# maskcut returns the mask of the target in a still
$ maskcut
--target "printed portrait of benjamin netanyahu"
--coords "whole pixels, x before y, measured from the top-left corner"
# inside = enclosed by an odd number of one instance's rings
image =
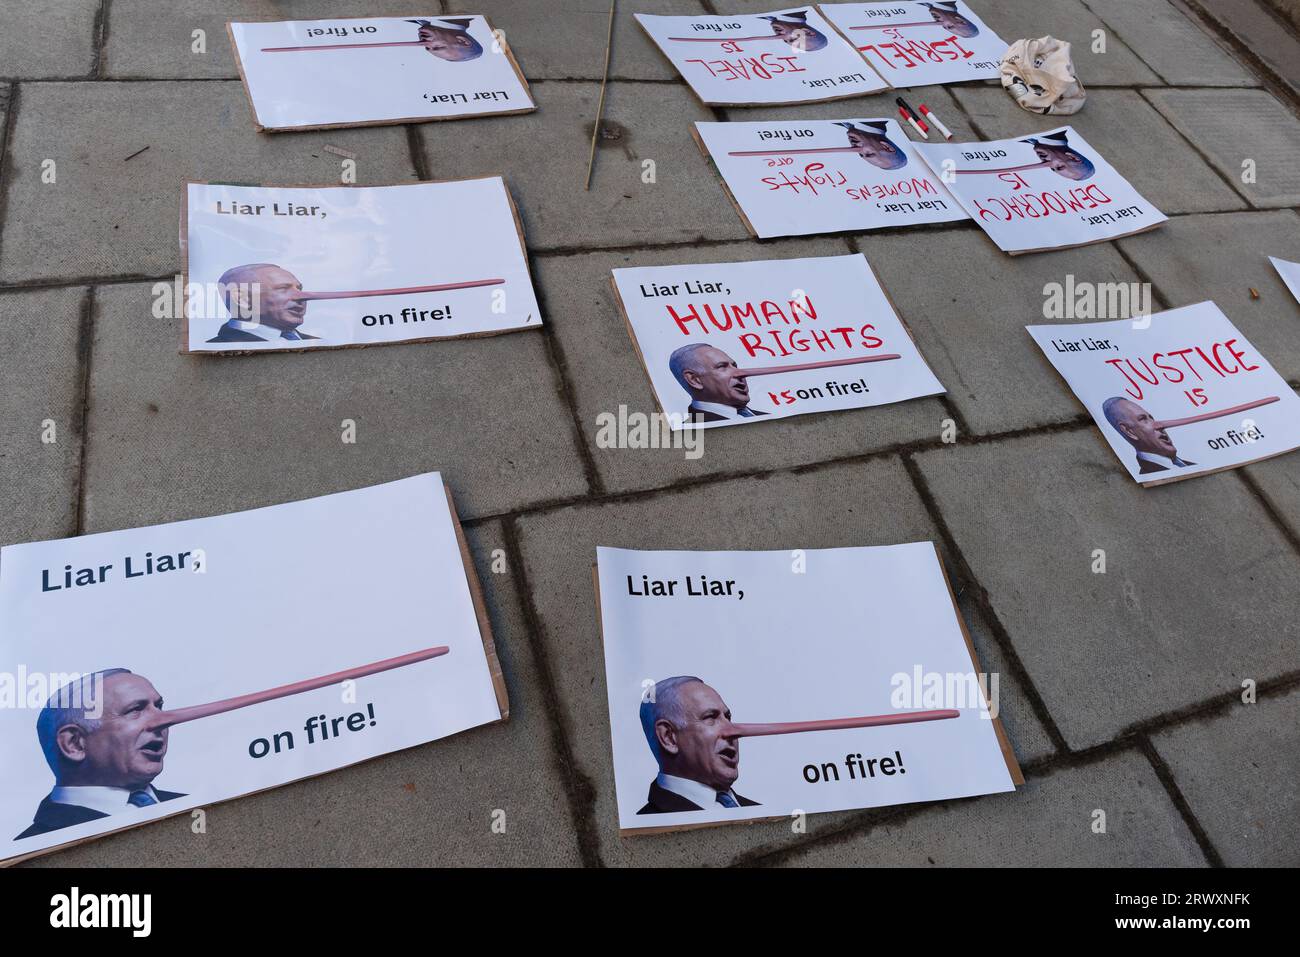
[[[745,798],[734,791],[733,786],[739,775],[739,738],[732,733],[731,712],[716,690],[695,676],[677,676],[658,681],[653,688],[653,700],[643,700],[640,707],[640,720],[648,743],[660,770],[650,785],[647,804],[638,811],[638,815],[702,810],[719,806],[727,808],[758,806],[759,802]]]
[[[36,723],[37,739],[54,777],[54,787],[38,806],[32,824],[15,839],[22,839],[186,796],[152,787],[152,781],[162,772],[168,743],[168,729],[153,726],[163,707],[162,697],[148,680],[125,669],[115,668],[84,675],[54,691],[39,714]]]

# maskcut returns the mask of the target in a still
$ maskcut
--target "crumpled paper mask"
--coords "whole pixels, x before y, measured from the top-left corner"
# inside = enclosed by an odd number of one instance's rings
[[[1086,96],[1083,86],[1077,79],[1070,52],[1070,43],[1048,36],[1035,39],[1020,39],[1011,44],[1000,63],[1001,84],[1024,110],[1041,114],[1073,114],[1083,106]]]

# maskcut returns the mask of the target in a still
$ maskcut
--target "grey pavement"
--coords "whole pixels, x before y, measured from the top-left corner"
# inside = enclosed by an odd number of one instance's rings
[[[1028,335],[1052,282],[1150,282],[1157,309],[1213,299],[1295,388],[1300,388],[1300,308],[1266,261],[1269,254],[1300,262],[1297,101],[1271,64],[1299,61],[1295,36],[1273,36],[1262,54],[1201,18],[1217,3],[1164,0],[975,0],[981,15],[1007,40],[1051,34],[1070,41],[1090,100],[1076,117],[1025,114],[992,82],[908,90],[909,101],[929,103],[962,139],[1002,138],[1071,123],[1171,219],[1158,230],[1107,244],[1013,258],[1002,254],[973,223],[753,242],[690,135],[690,122],[894,115],[892,93],[803,107],[713,109],[702,106],[631,19],[631,13],[763,12],[783,5],[759,0],[625,0],[620,7],[592,190],[582,189],[604,58],[606,0],[497,0],[427,8],[485,13],[510,42],[540,106],[533,114],[449,123],[258,135],[224,35],[227,19],[332,16],[338,5],[318,0],[49,0],[8,6],[0,18],[0,544],[31,541],[227,512],[441,470],[455,494],[482,581],[511,697],[510,721],[209,809],[203,835],[183,815],[43,858],[47,865],[857,865],[1300,865],[1300,616],[1300,453],[1152,490],[1135,485]],[[812,816],[801,834],[783,820],[657,836],[618,836],[602,656],[591,575],[596,545],[685,549],[829,547],[937,541],[984,668],[999,674],[1003,722],[1028,780],[1014,795]],[[186,178],[288,184],[337,182],[340,158],[326,146],[353,152],[363,185],[502,173],[518,202],[545,327],[493,338],[227,359],[180,355],[178,323],[153,317],[154,287],[179,271],[178,212]],[[847,254],[865,253],[948,393],[943,397],[706,433],[705,455],[598,448],[597,415],[656,408],[608,283],[613,267]],[[412,3],[369,0],[354,13],[410,14]],[[356,444],[338,441],[344,419],[356,422]]]

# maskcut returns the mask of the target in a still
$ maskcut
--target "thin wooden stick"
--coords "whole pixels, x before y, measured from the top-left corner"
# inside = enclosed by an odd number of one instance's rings
[[[747,377],[769,375],[874,362],[892,360],[901,358],[900,354],[884,354],[866,357],[857,357],[781,366],[766,367],[738,370],[739,375]]]
[[[269,701],[331,686],[346,680],[352,680],[449,654],[449,646],[437,646],[330,674],[214,702],[163,712],[151,723],[150,730],[160,730],[177,724],[211,716]]]
[[[603,120],[603,109],[605,100],[609,68],[612,50],[612,39],[615,17],[616,0],[611,0],[607,37],[607,43],[602,81],[597,113],[593,129],[586,180],[584,190],[589,191],[594,168],[594,161],[597,143]]]
[[[830,719],[779,723],[760,723],[732,724],[729,732],[722,737],[737,737],[762,736],[832,730],[865,728],[959,718],[960,714],[958,710],[947,709],[897,713],[852,718]]]
[[[299,300],[327,300],[399,295],[410,295],[480,287],[505,283],[504,279],[495,278],[473,281],[432,285],[372,290],[325,292],[304,291],[293,294],[292,298]]]
[[[1217,411],[1203,413],[1183,418],[1159,421],[1153,424],[1156,429],[1164,429],[1192,424],[1232,415],[1280,401],[1280,397],[1272,396],[1266,398],[1245,403]]]

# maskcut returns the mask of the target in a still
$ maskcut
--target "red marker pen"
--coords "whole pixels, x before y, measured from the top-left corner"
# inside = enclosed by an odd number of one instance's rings
[[[944,135],[945,139],[950,140],[953,138],[953,134],[923,102],[920,106],[921,113],[933,123],[936,128]]]
[[[900,116],[905,120],[924,138],[928,140],[928,134],[911,114],[905,109],[901,107],[899,109]]]

